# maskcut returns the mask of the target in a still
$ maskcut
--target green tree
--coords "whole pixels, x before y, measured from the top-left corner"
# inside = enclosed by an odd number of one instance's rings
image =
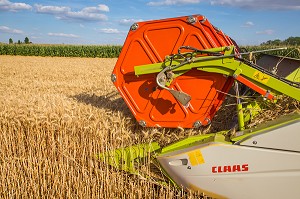
[[[273,40],[272,44],[273,42],[273,45],[278,46],[282,44],[282,41],[280,39],[277,39]]]
[[[21,42],[22,41],[18,40],[18,44],[21,44]]]
[[[269,40],[266,42],[261,43],[261,45],[265,45],[278,46],[282,45],[282,41],[280,39],[277,39],[273,40]]]
[[[268,45],[275,46],[286,45],[290,45],[299,46],[300,44],[300,37],[290,37],[282,41],[278,39],[273,40],[269,40],[265,42],[261,43],[261,45]]]
[[[25,44],[29,44],[30,42],[29,43],[29,38],[27,37],[25,37],[24,42]]]
[[[11,37],[9,40],[9,44],[13,44],[13,41]]]
[[[287,38],[284,42],[285,44],[290,45],[300,45],[300,37],[291,37]]]

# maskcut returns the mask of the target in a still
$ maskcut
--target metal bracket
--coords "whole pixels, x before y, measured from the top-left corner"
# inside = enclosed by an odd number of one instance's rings
[[[157,81],[158,86],[169,91],[183,106],[188,107],[189,103],[191,99],[191,96],[181,91],[174,90],[167,87],[166,86],[168,77],[166,76],[165,71],[166,73],[169,69],[170,71],[170,67],[166,67],[158,74],[156,78],[156,83]]]

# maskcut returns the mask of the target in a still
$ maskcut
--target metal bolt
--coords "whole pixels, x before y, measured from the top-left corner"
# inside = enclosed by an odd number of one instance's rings
[[[239,76],[237,74],[233,74],[233,78],[237,79],[236,78]]]
[[[193,126],[194,128],[198,128],[202,126],[202,123],[198,120],[195,122],[194,122]]]
[[[227,45],[225,48],[225,51],[229,51],[230,49],[229,45],[228,47]]]
[[[191,166],[188,166],[187,169],[191,169]]]
[[[135,24],[131,25],[130,30],[134,31],[138,28],[138,24],[137,23],[133,23]]]
[[[111,80],[113,83],[116,82],[117,78],[115,74],[112,74],[111,76]]]
[[[168,71],[170,72],[167,72],[166,76],[168,76],[166,77],[170,79],[173,78],[174,74],[172,71]]]
[[[187,22],[193,24],[196,22],[196,18],[192,16],[190,16],[187,18]]]
[[[257,141],[255,141],[251,142],[255,145],[257,144]]]
[[[200,20],[200,23],[204,23],[206,21],[206,17],[204,15],[202,20]]]
[[[143,126],[141,127],[146,127],[146,122],[144,120],[140,120],[139,123],[139,125]]]
[[[211,120],[209,118],[205,118],[206,122],[207,120],[207,125],[211,124]]]

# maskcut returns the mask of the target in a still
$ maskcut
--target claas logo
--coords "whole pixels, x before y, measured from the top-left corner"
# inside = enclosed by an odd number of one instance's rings
[[[249,170],[248,165],[249,164],[245,164],[239,165],[241,164],[235,164],[237,165],[233,165],[219,166],[213,166],[212,169],[212,173],[226,173],[230,172],[228,173],[237,172],[247,172]]]

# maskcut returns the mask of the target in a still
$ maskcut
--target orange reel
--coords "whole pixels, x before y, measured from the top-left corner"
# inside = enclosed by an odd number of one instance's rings
[[[156,79],[157,74],[151,74],[136,76],[134,72],[134,66],[163,62],[166,55],[176,54],[178,49],[182,46],[191,46],[200,49],[206,49],[224,46],[234,45],[233,41],[220,30],[214,27],[204,16],[198,15],[141,22],[132,25],[122,49],[122,51],[112,73],[112,80],[128,106],[140,125],[149,127],[192,128],[208,125],[224,100],[225,95],[232,85],[233,79],[220,74],[204,72],[196,69],[193,69],[174,79],[169,88],[187,93],[192,97],[189,106],[185,107],[174,98],[170,92],[157,86]]]

